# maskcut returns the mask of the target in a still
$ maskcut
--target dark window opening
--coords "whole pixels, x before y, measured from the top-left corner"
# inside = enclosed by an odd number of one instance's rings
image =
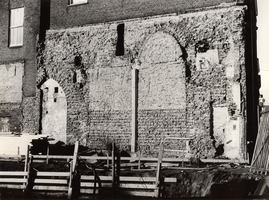
[[[116,56],[120,56],[124,55],[124,24],[119,24],[117,27],[117,36],[118,34],[116,49]]]
[[[57,102],[57,98],[54,98],[54,102]]]
[[[54,93],[58,93],[58,87],[55,87],[54,89]]]
[[[50,27],[50,1],[52,0],[41,0],[41,3],[40,8],[41,6],[40,15],[41,15],[40,18],[40,25],[39,38],[40,42],[44,42],[45,41],[46,29],[47,31]]]

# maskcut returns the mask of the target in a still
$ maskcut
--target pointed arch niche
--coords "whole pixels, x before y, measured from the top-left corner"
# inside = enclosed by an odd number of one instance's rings
[[[53,143],[55,143],[59,141],[66,143],[67,118],[67,103],[64,91],[57,81],[56,81],[52,79],[48,79],[41,87],[42,109],[42,119],[41,124],[42,130],[42,134],[48,135],[54,139]]]

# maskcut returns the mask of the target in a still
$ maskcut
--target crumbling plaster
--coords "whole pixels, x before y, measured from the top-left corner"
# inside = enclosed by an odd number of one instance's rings
[[[67,102],[67,141],[71,143],[78,139],[93,148],[100,148],[113,139],[123,149],[130,149],[131,127],[131,109],[132,93],[131,68],[139,62],[139,84],[151,80],[153,88],[150,92],[145,90],[138,92],[138,145],[144,155],[150,155],[154,154],[162,136],[169,135],[186,137],[195,136],[191,146],[193,155],[205,158],[211,158],[217,155],[217,150],[222,144],[224,152],[220,155],[235,158],[244,158],[245,132],[246,84],[245,80],[244,35],[244,18],[246,6],[233,6],[226,8],[221,8],[180,15],[162,16],[101,24],[62,30],[49,30],[46,35],[45,49],[39,58],[45,60],[39,67],[39,81],[50,78],[56,80],[63,89]],[[169,44],[180,49],[175,65],[166,65],[172,60],[164,60],[172,53],[163,51],[159,51],[160,45],[155,45],[148,49],[146,43],[150,40],[158,44]],[[117,27],[119,23],[125,23],[124,36],[124,56],[116,56]],[[232,139],[229,144],[235,142],[238,148],[235,152],[229,153],[229,147],[225,138],[230,134],[228,127],[235,121],[240,124],[234,133],[238,139]],[[160,68],[155,62],[148,65],[151,54],[155,51],[160,52],[152,60],[164,59]],[[158,34],[167,34],[175,39],[173,40],[159,38]],[[150,95],[148,102],[143,106],[144,96]],[[158,98],[154,100],[153,96],[159,97],[162,92],[167,99]],[[223,112],[226,117],[215,119],[221,114],[215,112]],[[78,54],[82,61],[76,64],[75,59]],[[218,123],[222,129],[223,135],[218,130]],[[234,95],[234,87],[240,88]],[[207,62],[202,67],[196,65]],[[85,74],[78,78],[78,73]],[[176,95],[181,102],[177,101]],[[149,72],[144,73],[148,68]],[[169,106],[170,101],[174,102]],[[176,81],[178,77],[180,81]]]

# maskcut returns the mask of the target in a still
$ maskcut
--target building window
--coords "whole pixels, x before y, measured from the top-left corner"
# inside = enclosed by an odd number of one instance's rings
[[[69,5],[73,5],[82,4],[88,3],[88,0],[69,0]]]
[[[10,31],[9,46],[11,47],[18,46],[22,46],[23,44],[23,31],[24,13],[24,8],[19,8],[15,9],[11,9],[10,16]]]

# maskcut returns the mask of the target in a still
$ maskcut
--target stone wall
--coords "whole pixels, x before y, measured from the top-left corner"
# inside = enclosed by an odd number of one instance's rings
[[[67,140],[72,143],[77,139],[93,148],[105,147],[111,140],[116,140],[121,149],[130,149],[130,141],[132,133],[132,101],[137,103],[137,121],[138,147],[144,155],[156,155],[156,148],[164,136],[194,137],[191,148],[194,155],[204,158],[211,158],[217,156],[224,156],[232,158],[245,158],[242,151],[245,147],[246,91],[244,47],[244,19],[246,6],[233,6],[180,15],[164,16],[94,25],[69,29],[47,31],[45,49],[42,53],[44,64],[40,65],[38,81],[51,78],[58,82],[65,92],[67,103]],[[117,37],[117,25],[124,23],[124,55],[116,57]],[[132,99],[132,69],[138,69],[137,86],[137,99]],[[181,149],[185,147],[179,143],[176,148]]]

